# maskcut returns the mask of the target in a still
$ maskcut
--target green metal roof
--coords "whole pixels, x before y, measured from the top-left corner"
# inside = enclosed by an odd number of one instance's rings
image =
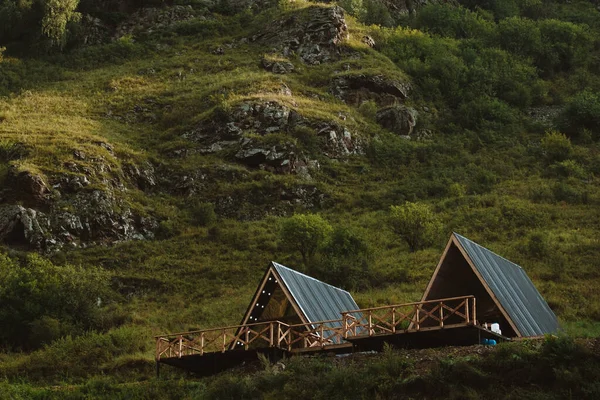
[[[323,282],[277,263],[272,261],[272,265],[280,277],[282,282],[290,293],[306,318],[311,323],[330,320],[337,320],[341,319],[341,313],[346,311],[355,310],[359,308],[349,292]]]
[[[538,336],[559,331],[559,326],[557,318],[525,272],[520,266],[506,259],[470,240],[454,232],[455,237],[466,252],[477,270],[485,281],[515,325],[522,336]]]

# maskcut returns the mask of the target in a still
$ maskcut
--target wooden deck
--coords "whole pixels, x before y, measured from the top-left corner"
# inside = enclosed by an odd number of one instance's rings
[[[451,344],[478,344],[482,338],[496,338],[500,340],[510,340],[477,326],[476,301],[474,295],[452,298],[346,311],[339,320],[322,321],[310,324],[289,325],[279,321],[271,321],[156,336],[156,355],[157,367],[162,363],[177,366],[198,373],[204,374],[218,371],[250,359],[256,359],[258,353],[263,353],[272,358],[279,358],[285,355],[321,352],[347,353],[359,350],[380,350],[384,343],[405,347],[432,347]]]

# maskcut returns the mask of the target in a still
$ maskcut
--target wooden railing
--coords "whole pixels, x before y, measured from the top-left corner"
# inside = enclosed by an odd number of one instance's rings
[[[279,321],[268,321],[249,324],[157,336],[156,341],[156,359],[178,357],[193,355],[202,355],[206,353],[274,347],[292,352],[320,348],[347,343],[345,339],[359,338],[367,336],[382,335],[473,325],[476,320],[476,300],[474,296],[464,296],[452,298],[356,310],[344,312],[340,320],[321,321],[314,323],[289,325]]]
[[[453,298],[371,308],[350,311],[342,313],[344,324],[344,338],[380,335],[385,335],[415,331],[438,329],[460,326],[473,325],[476,320],[476,300],[474,296],[463,296]]]
[[[314,324],[303,324],[289,325],[279,321],[262,322],[250,324],[164,335],[156,337],[156,359],[178,357],[190,355],[200,355],[211,352],[224,352],[228,350],[273,347],[291,351],[301,348],[308,348],[323,347],[342,343],[344,337],[343,320],[335,320],[318,322]]]

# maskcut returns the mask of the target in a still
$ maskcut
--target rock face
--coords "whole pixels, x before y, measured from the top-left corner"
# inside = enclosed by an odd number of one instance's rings
[[[185,6],[178,5],[166,8],[142,8],[133,13],[126,21],[122,23],[116,28],[115,39],[117,39],[132,33],[139,31],[150,33],[155,30],[167,27],[177,22],[185,21],[195,17],[196,13],[191,5]]]
[[[278,173],[295,173],[308,178],[310,169],[318,168],[318,163],[310,159],[298,149],[294,139],[288,135],[299,129],[317,137],[320,150],[326,156],[332,158],[342,158],[352,154],[364,154],[362,140],[347,128],[331,122],[307,119],[289,106],[276,101],[263,101],[257,100],[243,102],[225,115],[218,115],[201,124],[195,129],[183,135],[183,137],[199,144],[197,151],[201,153],[214,153],[227,150],[234,151],[234,158],[239,162],[250,167],[263,169]]]
[[[265,57],[261,61],[261,66],[266,70],[278,74],[285,74],[293,72],[295,68],[293,64],[289,61],[285,60],[270,59]]]
[[[383,108],[376,113],[376,119],[378,124],[392,132],[402,136],[410,136],[413,132],[417,119],[417,112],[415,109],[401,105],[396,105]]]
[[[334,96],[347,103],[356,106],[367,100],[373,100],[382,105],[391,105],[395,103],[404,101],[409,95],[412,86],[407,82],[403,82],[380,75],[354,74],[347,74],[333,78],[331,86],[331,92]]]
[[[273,46],[275,51],[287,57],[293,53],[297,54],[303,63],[310,65],[320,64],[338,59],[341,52],[340,44],[348,38],[348,28],[344,16],[344,11],[340,6],[328,7],[319,7],[315,6],[309,8],[306,12],[294,15],[286,19],[273,22],[262,32],[252,37],[253,41]]]
[[[154,168],[148,163],[137,165],[130,162],[122,162],[122,167],[117,170],[114,163],[106,160],[114,157],[112,146],[106,143],[95,143],[101,151],[94,152],[94,156],[87,155],[80,149],[73,150],[73,161],[69,161],[64,164],[66,171],[56,172],[45,175],[27,170],[19,171],[15,165],[10,168],[0,194],[0,242],[15,246],[47,251],[57,250],[66,245],[77,246],[85,246],[95,243],[107,243],[125,240],[153,238],[158,225],[155,219],[149,216],[136,215],[128,204],[128,189],[137,188],[148,191],[155,186]]]

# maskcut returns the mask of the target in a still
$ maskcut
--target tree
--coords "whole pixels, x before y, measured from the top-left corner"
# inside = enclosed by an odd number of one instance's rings
[[[24,262],[18,262],[0,253],[0,327],[0,343],[16,348],[32,348],[54,339],[61,335],[81,333],[86,330],[96,328],[101,303],[106,300],[109,288],[109,274],[98,268],[86,268],[67,265],[58,266],[36,254],[30,254]]]
[[[590,131],[596,138],[600,138],[600,93],[586,90],[575,95],[572,100],[568,102],[561,116],[562,122],[562,127],[570,136],[575,136],[582,133],[586,130]]]
[[[554,131],[548,131],[541,140],[541,148],[545,157],[546,157],[549,162],[558,162],[566,160],[572,155],[573,151],[571,141],[562,133]]]
[[[44,38],[48,38],[51,45],[61,48],[66,44],[67,34],[67,27],[70,22],[77,22],[80,18],[80,13],[76,11],[80,0],[32,0],[28,1],[12,0],[0,0],[0,44],[12,44],[13,48],[24,44],[36,45]]]
[[[344,227],[336,227],[322,250],[322,256],[312,272],[316,277],[336,286],[346,289],[363,289],[369,285],[369,272],[368,268],[372,255],[371,249],[362,237],[354,231]]]
[[[313,214],[297,214],[284,220],[281,225],[281,240],[285,246],[300,252],[305,266],[308,266],[310,260],[312,261],[316,252],[326,241],[333,229],[329,223],[319,215]]]
[[[390,206],[390,212],[389,223],[393,232],[406,242],[412,252],[426,247],[434,242],[442,229],[442,225],[439,219],[427,205],[423,203],[415,203],[407,202],[403,205],[399,206]]]
[[[44,10],[44,15],[41,22],[42,29],[42,33],[50,39],[52,44],[62,48],[66,42],[67,23],[73,21],[77,22],[80,18],[80,14],[76,10],[80,0],[46,0],[43,2]]]

